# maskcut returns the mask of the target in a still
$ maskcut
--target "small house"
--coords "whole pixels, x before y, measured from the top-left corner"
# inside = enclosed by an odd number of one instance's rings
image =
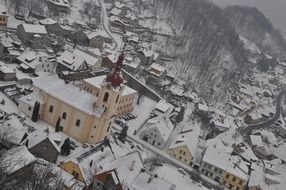
[[[16,74],[15,70],[14,70],[10,68],[4,63],[0,61],[0,80],[3,81],[12,81],[16,79]]]
[[[101,30],[97,30],[96,32],[93,32],[87,35],[88,40],[89,44],[88,42],[89,47],[100,48],[100,49],[102,48],[104,43],[109,43],[110,45],[113,41],[109,35],[105,32]]]
[[[40,25],[28,24],[19,24],[17,28],[17,34],[19,38],[24,44],[28,44],[30,41],[31,40],[37,40],[41,38],[41,41],[45,43],[46,42],[48,41],[47,34],[47,32],[44,26]]]
[[[81,51],[77,49],[72,49],[74,50],[67,50],[64,52],[63,52],[61,56],[57,58],[57,61],[59,65],[59,69],[65,71],[84,71],[86,70],[95,71],[101,68],[101,59],[91,55],[85,52]]]
[[[56,138],[53,138],[53,134],[50,134],[50,132],[41,131],[39,132],[34,132],[36,133],[30,135],[26,143],[27,147],[32,154],[36,157],[38,157],[48,161],[51,162],[55,163],[60,152],[60,148],[59,145],[55,142]]]
[[[149,120],[148,120],[146,124],[142,130],[140,137],[141,139],[158,148],[163,149],[170,135],[174,128],[174,127],[169,118],[161,117],[162,116],[158,116]]]

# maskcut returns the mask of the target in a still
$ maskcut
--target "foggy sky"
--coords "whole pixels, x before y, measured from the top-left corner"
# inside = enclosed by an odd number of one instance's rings
[[[286,37],[286,0],[210,0],[222,6],[231,5],[240,5],[253,6],[257,7],[260,11],[262,11],[267,18],[269,18],[275,27],[280,30],[284,37],[285,39]]]

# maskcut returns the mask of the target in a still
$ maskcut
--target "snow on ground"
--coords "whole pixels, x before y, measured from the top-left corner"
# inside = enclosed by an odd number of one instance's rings
[[[132,120],[129,120],[127,123],[128,127],[129,125],[128,133],[133,134],[135,130],[138,132],[138,130],[149,118],[150,114],[155,107],[157,102],[154,101],[146,97],[142,97],[141,101],[139,105],[136,104],[134,109],[133,113],[137,115],[137,118]]]
[[[104,0],[99,0],[102,10],[101,8],[101,15],[102,19],[101,21],[104,28],[108,34],[115,42],[115,46],[113,50],[116,52],[118,52],[119,51],[121,47],[123,42],[122,37],[121,35],[117,34],[111,32],[109,24],[109,18],[107,14],[105,2],[104,4]]]

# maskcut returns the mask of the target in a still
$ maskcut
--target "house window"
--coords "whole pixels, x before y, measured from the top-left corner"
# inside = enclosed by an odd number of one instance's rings
[[[234,183],[236,179],[234,176],[232,180]]]
[[[182,157],[180,156],[179,155],[179,159],[182,160]]]
[[[51,113],[52,113],[54,109],[55,108],[51,105],[50,104],[49,111]]]
[[[185,153],[187,152],[183,152],[183,155],[187,154]]]
[[[65,120],[67,116],[66,112],[65,111],[62,115],[62,119],[64,119]]]
[[[109,93],[107,91],[104,96],[104,97],[103,101],[106,102],[107,102],[109,97]]]
[[[80,120],[78,118],[76,121],[76,126],[79,127],[80,125]]]
[[[29,105],[28,110],[31,111],[31,106],[30,107]]]
[[[96,129],[96,125],[94,125],[94,129]]]
[[[92,139],[94,136],[91,136]]]
[[[241,181],[240,179],[239,184],[242,185],[243,183],[242,179]]]
[[[226,178],[229,178],[229,174],[228,175],[227,173]]]

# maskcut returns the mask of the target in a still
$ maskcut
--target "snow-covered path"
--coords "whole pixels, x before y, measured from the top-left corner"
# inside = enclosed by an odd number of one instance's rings
[[[110,37],[114,40],[115,44],[114,48],[112,49],[116,52],[120,51],[120,48],[123,42],[122,38],[123,37],[118,34],[111,32],[109,25],[109,19],[107,14],[106,7],[104,1],[105,0],[99,0],[99,1],[101,8],[101,22],[103,26],[104,29]]]

